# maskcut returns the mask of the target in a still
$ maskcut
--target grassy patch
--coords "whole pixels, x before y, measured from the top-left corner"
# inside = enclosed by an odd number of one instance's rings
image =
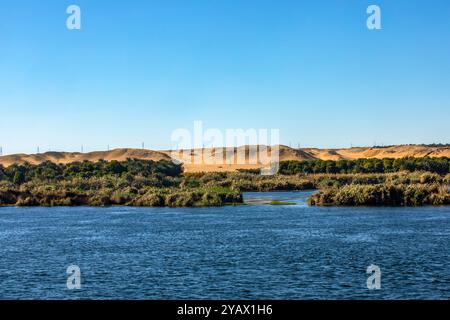
[[[278,206],[292,205],[296,205],[298,203],[292,202],[276,201],[272,201],[268,204]]]

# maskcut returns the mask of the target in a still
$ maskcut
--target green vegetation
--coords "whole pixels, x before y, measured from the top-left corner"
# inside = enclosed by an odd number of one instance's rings
[[[343,175],[331,175],[318,182],[321,191],[311,197],[309,201],[311,205],[328,206],[326,205],[347,206],[411,206],[434,205],[446,205],[450,204],[449,180],[449,175],[445,176],[427,172],[402,172],[390,174],[365,174]]]
[[[279,185],[285,184],[289,186],[295,185],[300,186],[297,190],[308,189],[319,189],[320,191],[312,196],[309,201],[310,205],[325,206],[409,206],[436,205],[450,205],[450,174],[445,175],[423,171],[400,171],[391,173],[373,173],[309,174],[278,175],[271,178],[272,182],[278,181]],[[255,181],[263,180],[268,177],[251,178],[246,175],[245,182],[256,187]],[[285,162],[280,165],[287,167],[289,162]],[[284,190],[293,190],[287,188]]]
[[[107,176],[122,177],[132,177],[136,176],[148,178],[151,177],[162,181],[168,177],[178,177],[182,172],[182,166],[169,161],[147,161],[141,160],[129,159],[126,161],[113,161],[109,162],[102,160],[95,162],[83,161],[85,162],[75,162],[67,164],[55,164],[49,161],[36,165],[25,164],[21,165],[15,164],[6,168],[0,165],[0,181],[9,181],[15,184],[20,184],[32,181],[56,181],[69,180],[73,178],[81,178],[86,179],[96,177],[98,178]]]
[[[130,159],[125,161],[78,162],[62,165],[46,162],[39,165],[15,165],[5,168],[0,165],[0,205],[37,206],[76,206],[80,205],[99,206],[121,205],[151,207],[193,207],[235,205],[243,203],[242,192],[248,191],[321,190],[310,198],[310,205],[369,206],[399,206],[444,205],[450,204],[449,187],[450,183],[449,158],[433,159],[424,158],[418,159],[405,158],[396,160],[389,159],[379,160],[374,159],[349,161],[287,161],[280,164],[281,174],[273,176],[261,176],[255,171],[245,171],[229,173],[184,173],[181,165],[166,161],[150,161]],[[270,205],[288,205],[293,203],[278,201],[273,201]]]
[[[280,175],[270,176],[262,176],[258,174],[231,172],[221,172],[219,173],[188,173],[184,174],[183,184],[194,187],[202,186],[206,188],[223,187],[230,188],[241,192],[252,191],[260,192],[271,191],[296,190],[316,189],[314,183],[303,176],[284,176]]]
[[[443,157],[441,158],[411,158],[391,159],[376,159],[372,158],[368,159],[330,161],[319,160],[305,161],[285,161],[280,163],[280,174],[288,175],[299,174],[313,174],[326,173],[330,174],[359,173],[390,173],[404,171],[414,172],[417,171],[424,171],[441,174],[446,174],[450,173],[450,158]]]
[[[442,186],[438,184],[416,184],[406,185],[402,184],[398,185],[390,184],[377,184],[375,185],[347,185],[340,188],[332,188],[326,189],[317,194],[313,195],[309,200],[311,205],[316,205],[325,206],[329,205],[340,206],[411,206],[434,205],[450,205],[450,194],[447,187]]]
[[[279,206],[290,205],[296,205],[296,203],[295,202],[291,202],[277,201],[272,201],[271,200],[270,205],[274,205],[276,206],[281,205]]]
[[[75,206],[79,205],[102,206],[108,206],[112,205],[185,207],[202,206],[219,206],[242,203],[242,196],[240,192],[231,188],[223,187],[209,188],[189,186],[185,184],[182,175],[182,166],[168,161],[159,162],[130,159],[122,162],[114,161],[110,162],[102,161],[94,163],[90,162],[73,163],[65,165],[59,165],[49,162],[34,166],[29,164],[12,166],[7,168],[0,167],[0,205],[37,206]]]

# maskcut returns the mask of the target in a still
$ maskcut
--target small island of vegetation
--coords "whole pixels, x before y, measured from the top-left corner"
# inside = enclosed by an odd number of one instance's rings
[[[311,175],[315,176],[316,185],[320,192],[312,196],[309,201],[310,205],[359,206],[411,206],[434,205],[450,205],[449,187],[450,183],[450,158],[417,158],[409,157],[396,159],[369,159],[326,161],[321,160],[307,161],[288,161],[280,164],[280,173],[286,175]]]

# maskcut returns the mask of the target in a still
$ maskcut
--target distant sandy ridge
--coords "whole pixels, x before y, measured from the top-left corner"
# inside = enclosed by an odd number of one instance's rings
[[[22,154],[8,155],[0,157],[0,164],[6,167],[15,164],[22,164],[26,162],[33,164],[37,164],[48,161],[60,164],[64,164],[79,161],[98,161],[102,159],[107,161],[116,160],[121,161],[131,158],[156,161],[176,159],[184,163],[185,172],[194,172],[233,171],[240,169],[257,169],[263,166],[259,160],[248,154],[244,163],[235,161],[228,163],[224,162],[217,164],[211,159],[226,159],[227,154],[236,157],[238,151],[249,150],[249,145],[237,148],[199,149],[184,151],[157,151],[142,149],[134,149],[126,148],[107,151],[98,151],[86,153],[68,152],[49,152],[37,154]],[[403,145],[386,147],[359,147],[344,149],[326,149],[310,148],[296,149],[281,145],[279,149],[279,160],[312,160],[316,159],[327,160],[351,160],[363,158],[379,158],[428,157],[450,157],[450,147],[442,146]],[[200,161],[193,162],[194,157],[199,157]]]

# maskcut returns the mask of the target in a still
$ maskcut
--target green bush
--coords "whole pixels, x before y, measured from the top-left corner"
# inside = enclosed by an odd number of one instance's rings
[[[425,171],[440,174],[446,174],[450,173],[450,158],[443,157],[441,158],[432,158],[424,157],[420,158],[409,157],[398,159],[378,159],[372,158],[352,160],[341,160],[337,161],[323,160],[293,161],[284,161],[280,162],[280,174],[288,175],[299,174],[316,174],[323,173],[332,174],[355,173],[389,173],[403,171],[407,171],[411,172],[418,171]]]
[[[311,205],[315,205],[324,206],[328,205],[345,206],[411,206],[434,205],[439,205],[450,204],[450,195],[448,189],[437,184],[413,184],[409,185],[378,184],[374,185],[347,185],[340,188],[328,188],[312,196],[309,201]]]

